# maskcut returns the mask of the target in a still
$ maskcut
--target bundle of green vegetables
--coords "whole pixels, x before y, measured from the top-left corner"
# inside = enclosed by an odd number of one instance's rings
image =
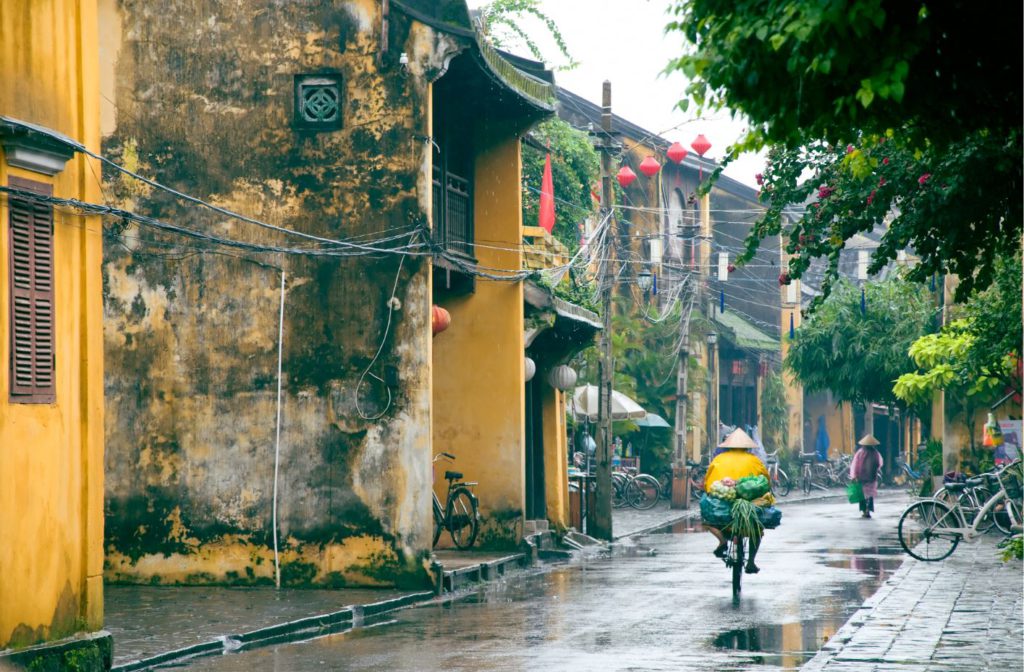
[[[747,500],[741,498],[737,498],[732,505],[732,516],[731,529],[734,534],[745,537],[759,538],[762,534],[763,528],[758,515],[758,506]]]

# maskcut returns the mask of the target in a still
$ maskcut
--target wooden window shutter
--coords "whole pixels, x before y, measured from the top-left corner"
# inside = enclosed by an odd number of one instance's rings
[[[55,399],[55,331],[53,209],[51,205],[8,196],[9,224],[9,257],[8,261],[10,293],[10,400],[17,403],[53,403]],[[53,194],[50,185],[12,177],[9,181],[11,187],[44,195]]]

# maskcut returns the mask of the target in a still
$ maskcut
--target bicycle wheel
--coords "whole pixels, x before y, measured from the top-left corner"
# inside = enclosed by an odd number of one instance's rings
[[[472,546],[477,536],[479,523],[478,514],[478,504],[475,496],[468,488],[460,487],[453,491],[452,495],[448,502],[447,520],[450,533],[455,546],[460,549],[466,549]]]
[[[974,524],[975,520],[980,512],[991,496],[991,494],[984,488],[979,487],[963,492],[958,499],[962,509],[967,512],[966,519],[970,521],[969,524]],[[977,532],[984,533],[988,531],[995,525],[995,519],[992,511],[989,511],[984,517],[977,521]]]
[[[812,487],[812,479],[810,471],[811,469],[807,468],[803,470],[802,479],[802,490],[805,495],[809,495],[811,491]]]
[[[646,510],[655,506],[658,500],[658,496],[660,489],[658,482],[654,477],[647,474],[640,474],[629,481],[626,487],[626,498],[630,506],[639,510]]]
[[[611,477],[612,493],[612,504],[614,508],[621,508],[627,505],[628,501],[626,497],[626,489],[627,481],[626,477],[618,473],[613,473]]]
[[[732,586],[734,599],[739,597],[740,592],[744,561],[744,537],[734,537],[733,541],[732,566]]]
[[[938,561],[947,557],[956,549],[961,537],[960,533],[944,531],[949,528],[963,526],[958,514],[944,502],[933,500],[923,500],[913,504],[904,511],[898,524],[898,536],[902,547],[910,556],[923,561]]]
[[[780,497],[784,497],[791,493],[792,487],[792,483],[789,477],[783,470],[779,469],[777,472],[777,478],[778,492]]]
[[[992,516],[995,527],[1005,536],[1012,536],[1013,532],[1010,514],[1012,512],[1014,521],[1021,522],[1021,507],[1016,501],[1003,499],[1002,506],[997,507]]]
[[[444,528],[444,514],[440,510],[440,504],[435,494],[434,496],[433,511],[434,528],[432,546],[436,546]]]

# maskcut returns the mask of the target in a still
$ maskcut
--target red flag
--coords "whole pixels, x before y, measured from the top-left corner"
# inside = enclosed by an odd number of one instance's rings
[[[539,207],[538,225],[549,233],[552,233],[555,222],[555,209],[553,183],[550,153],[547,154],[544,169],[540,196]]]

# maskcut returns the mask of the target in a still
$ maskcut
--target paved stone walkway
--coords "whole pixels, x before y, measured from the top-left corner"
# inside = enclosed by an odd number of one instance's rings
[[[287,622],[296,619],[339,610],[347,606],[372,603],[406,595],[411,591],[352,589],[330,590],[305,590],[285,589],[277,592],[272,588],[178,587],[160,587],[125,585],[106,585],[105,590],[105,628],[114,636],[114,661],[117,665],[229,635]]]
[[[948,560],[935,563],[922,562],[909,558],[875,595],[871,597],[829,641],[817,656],[802,668],[805,672],[913,672],[1018,671],[1024,669],[1024,594],[1021,562],[1014,560],[1005,564],[997,557],[996,538],[989,536],[970,543],[962,543]]]

